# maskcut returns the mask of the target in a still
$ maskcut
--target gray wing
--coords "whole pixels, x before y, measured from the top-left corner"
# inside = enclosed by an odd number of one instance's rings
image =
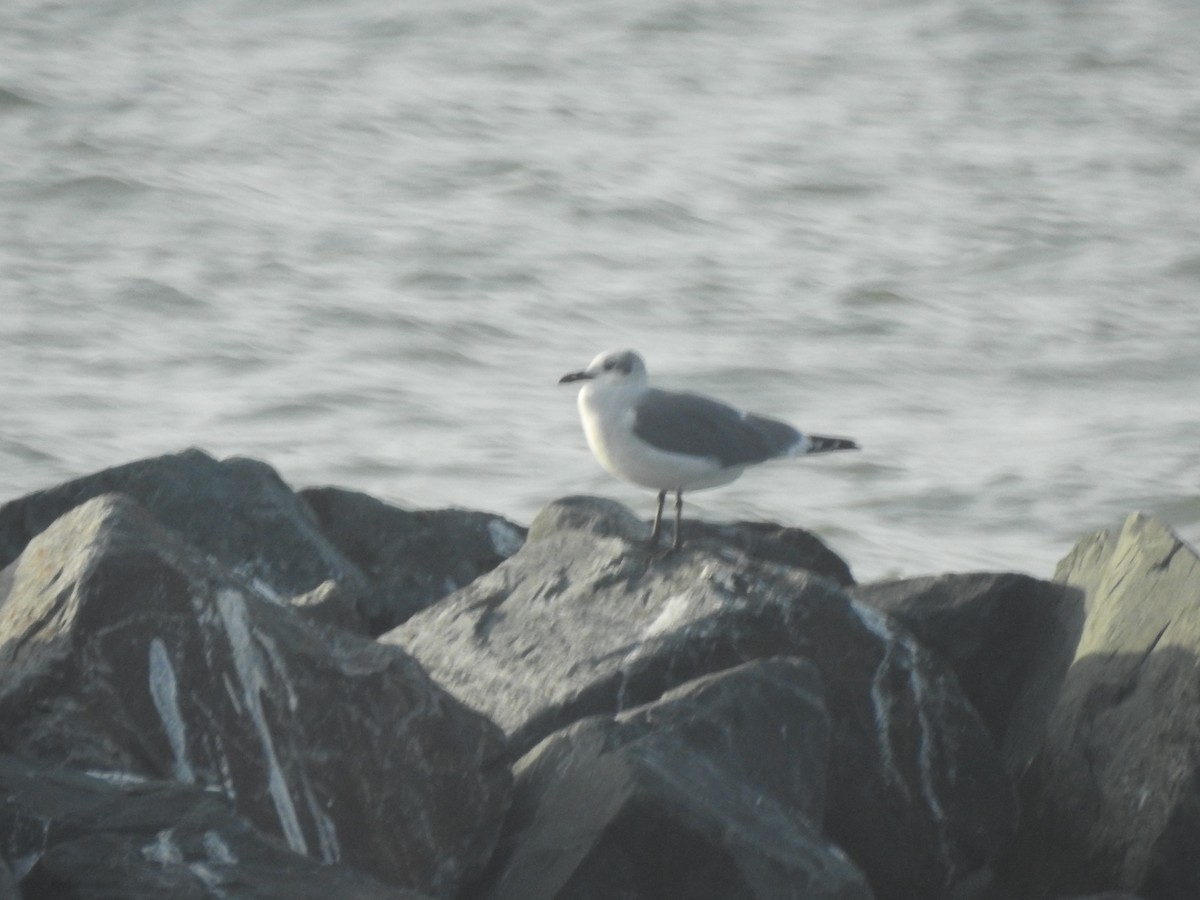
[[[752,414],[746,414],[720,402],[697,395],[650,389],[640,398],[635,410],[634,434],[651,445],[666,451],[716,459],[724,467],[752,464],[779,456],[791,450],[802,438],[800,433],[785,423]]]

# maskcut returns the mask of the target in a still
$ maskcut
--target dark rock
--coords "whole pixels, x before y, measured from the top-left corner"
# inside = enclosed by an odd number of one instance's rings
[[[441,895],[484,864],[491,854],[509,798],[510,780],[499,731],[438,689],[411,658],[394,648],[307,622],[292,607],[262,598],[244,581],[197,553],[128,498],[106,495],[79,506],[35,538],[0,580],[0,750],[86,769],[134,773],[219,789],[260,829],[283,836],[290,848],[327,862],[342,861],[388,881]]]
[[[1011,894],[997,884],[994,873],[989,867],[977,871],[957,882],[945,895],[944,900],[1015,900]]]
[[[1022,772],[1039,748],[1047,720],[1072,659],[1083,622],[1082,592],[1064,585],[1009,573],[975,573],[945,575],[859,585],[850,592],[856,599],[897,619],[926,647],[939,653],[953,668],[966,695],[971,700],[1001,751],[1010,774]]]
[[[3,857],[0,857],[0,900],[22,900],[15,880],[8,866]]]
[[[365,594],[369,585],[361,572],[323,537],[308,506],[298,498],[268,465],[254,460],[234,458],[220,462],[196,449],[177,454],[142,460],[116,467],[14,500],[0,506],[0,569],[10,564],[30,541],[74,507],[103,494],[120,493],[134,498],[162,524],[182,534],[191,545],[263,589],[283,599],[310,591],[331,578],[357,597]]]
[[[372,585],[359,607],[371,635],[393,628],[420,610],[490,570],[519,549],[525,538],[525,529],[496,515],[457,509],[409,511],[393,507],[365,494],[336,488],[303,489],[299,495],[309,504],[325,537],[364,572]]]
[[[1119,890],[1164,900],[1200,897],[1200,867],[1196,860],[1196,837],[1200,828],[1200,558],[1165,526],[1136,514],[1128,519],[1119,537],[1103,532],[1082,540],[1059,567],[1055,578],[1086,593],[1087,617],[1073,663],[1049,723],[1045,745],[1020,786],[1025,809],[1019,836],[1002,872],[1018,894],[1036,897]]]
[[[495,880],[482,894],[490,900],[552,900],[579,897],[800,900],[871,897],[866,881],[843,854],[820,836],[818,825],[823,812],[830,729],[819,676],[811,664],[797,659],[780,658],[754,662],[685,684],[654,703],[612,717],[588,717],[546,739],[518,762],[516,795]]]
[[[174,900],[329,900],[421,900],[425,895],[385,885],[350,868],[322,864],[293,852],[236,816],[220,795],[171,782],[102,778],[0,754],[0,845],[21,869],[24,900],[159,900],[168,896]]]
[[[380,639],[407,647],[447,689],[497,722],[509,734],[513,754],[522,754],[548,735],[587,715],[606,715],[656,700],[675,686],[747,661],[781,655],[811,658],[824,677],[834,729],[826,831],[866,873],[880,898],[934,897],[960,877],[995,858],[1014,828],[1015,799],[989,736],[948,668],[887,617],[853,601],[830,581],[796,569],[756,561],[732,548],[691,547],[661,559],[623,536],[642,533],[642,525],[617,506],[593,528],[595,506],[581,516],[577,507],[553,505],[537,518],[521,551],[491,572]]]
[[[716,552],[734,551],[749,559],[807,570],[844,586],[854,584],[849,565],[814,535],[802,529],[761,522],[711,523],[699,520],[683,519],[682,538],[693,549],[705,547]],[[627,508],[611,500],[586,496],[574,496],[560,499],[544,509],[531,528],[542,534],[553,533],[561,529],[586,530],[598,535],[624,538],[631,542],[649,539],[650,523],[636,520]]]

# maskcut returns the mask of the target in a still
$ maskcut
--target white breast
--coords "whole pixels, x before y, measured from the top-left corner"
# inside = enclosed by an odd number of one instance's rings
[[[594,390],[592,384],[587,384],[579,392],[578,405],[587,441],[595,457],[607,471],[619,478],[655,490],[694,490],[726,484],[736,479],[742,473],[742,467],[723,468],[716,459],[690,456],[661,450],[646,443],[633,433],[636,395],[627,390]]]

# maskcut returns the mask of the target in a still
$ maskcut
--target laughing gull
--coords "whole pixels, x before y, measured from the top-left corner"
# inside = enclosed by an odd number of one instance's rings
[[[741,411],[715,400],[695,394],[670,392],[650,387],[643,358],[632,350],[609,350],[595,357],[586,369],[564,375],[558,384],[585,381],[577,400],[587,441],[596,459],[610,473],[626,481],[658,491],[658,503],[649,543],[653,546],[658,540],[665,499],[669,490],[675,492],[675,534],[671,550],[679,549],[682,492],[724,485],[737,479],[747,466],[777,458],[859,448],[853,440],[800,433],[785,422]]]

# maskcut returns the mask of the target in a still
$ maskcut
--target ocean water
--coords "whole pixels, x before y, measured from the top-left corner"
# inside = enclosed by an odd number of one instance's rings
[[[589,457],[570,390],[555,382],[609,346],[637,347],[661,385],[709,393],[813,431],[857,437],[864,451],[757,468],[731,486],[689,496],[687,511],[713,519],[764,518],[813,529],[846,558],[860,579],[977,568],[1048,574],[1077,538],[1139,509],[1160,516],[1194,542],[1200,534],[1200,6],[1192,0],[749,0],[598,0],[568,3],[472,0],[218,0],[207,2],[8,0],[0,8],[0,501],[114,464],[193,446],[267,460],[294,486],[342,484],[409,507],[464,506],[528,521],[549,499],[580,492],[616,497],[649,517],[654,495],[612,480]]]

